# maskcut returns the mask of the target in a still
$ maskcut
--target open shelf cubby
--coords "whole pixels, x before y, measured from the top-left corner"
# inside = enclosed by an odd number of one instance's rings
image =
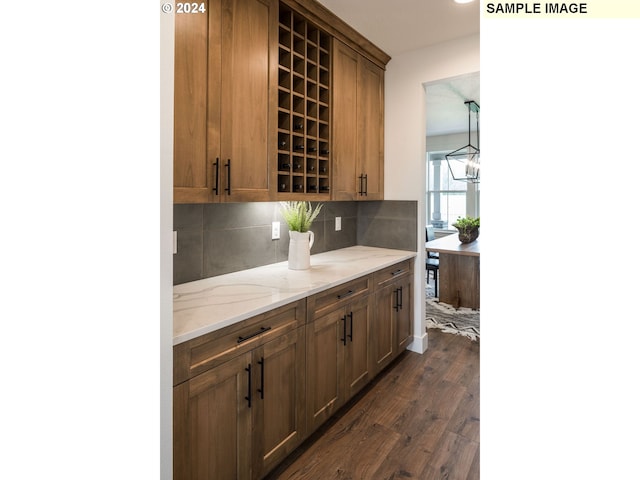
[[[286,193],[296,197],[303,196],[329,200],[330,190],[330,159],[331,51],[331,36],[283,3],[279,5],[278,124],[278,190],[282,198],[288,198]]]

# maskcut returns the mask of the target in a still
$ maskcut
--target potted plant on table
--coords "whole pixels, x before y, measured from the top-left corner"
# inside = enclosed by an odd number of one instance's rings
[[[309,229],[321,210],[323,204],[319,204],[313,209],[310,202],[300,201],[289,201],[287,202],[281,202],[281,213],[288,226],[290,239],[289,246],[288,261],[289,269],[296,270],[302,270],[310,268],[310,250],[314,242],[314,234]]]
[[[459,217],[458,218],[455,223],[451,224],[458,229],[458,237],[461,243],[470,243],[474,241],[478,238],[479,234],[480,221],[480,217],[471,217],[467,216],[463,218]]]

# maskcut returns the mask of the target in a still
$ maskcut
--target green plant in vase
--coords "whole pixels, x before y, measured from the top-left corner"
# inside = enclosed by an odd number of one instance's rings
[[[480,217],[473,217],[467,216],[463,218],[459,217],[458,218],[455,223],[451,224],[458,230],[458,237],[461,243],[469,243],[474,241],[478,238],[479,234],[480,221]]]
[[[281,206],[281,213],[287,224],[290,231],[301,232],[307,232],[318,215],[323,205],[319,204],[313,209],[310,202],[300,201],[289,201],[285,202],[280,202]]]
[[[313,222],[320,212],[323,204],[319,204],[313,209],[310,202],[300,201],[289,201],[287,202],[281,202],[281,213],[288,226],[290,240],[289,244],[288,261],[289,269],[296,270],[305,270],[310,268],[310,250],[314,242],[314,236],[313,232],[309,230]]]

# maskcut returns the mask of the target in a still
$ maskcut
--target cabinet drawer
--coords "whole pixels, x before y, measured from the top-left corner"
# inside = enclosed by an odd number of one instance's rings
[[[306,301],[302,300],[283,306],[194,339],[174,346],[174,386],[224,362],[265,343],[279,336],[294,330],[305,323]]]
[[[377,289],[384,287],[387,284],[409,275],[412,274],[412,270],[413,260],[406,260],[374,273],[374,284]]]
[[[371,276],[365,276],[360,278],[335,287],[310,297],[307,305],[309,314],[309,319],[322,315],[329,312],[335,308],[343,305],[363,295],[369,293],[371,286]]]

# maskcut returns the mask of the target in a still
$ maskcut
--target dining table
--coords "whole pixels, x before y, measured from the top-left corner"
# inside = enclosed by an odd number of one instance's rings
[[[461,243],[458,237],[458,233],[454,233],[424,243],[427,252],[437,252],[439,256],[439,281],[438,286],[439,294],[438,301],[448,304],[456,308],[465,307],[479,310],[480,306],[480,240],[477,239],[469,243]]]

